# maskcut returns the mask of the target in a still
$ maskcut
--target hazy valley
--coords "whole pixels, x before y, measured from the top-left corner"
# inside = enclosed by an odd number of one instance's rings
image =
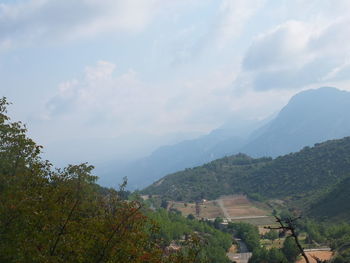
[[[350,0],[312,0],[284,1],[262,0],[0,0],[0,263],[350,263],[350,44]]]

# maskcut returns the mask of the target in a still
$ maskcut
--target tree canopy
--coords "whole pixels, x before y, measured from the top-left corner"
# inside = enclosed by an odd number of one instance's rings
[[[79,165],[70,165],[63,169],[54,169],[49,161],[43,160],[40,156],[42,147],[38,145],[28,137],[26,127],[20,122],[11,122],[6,111],[8,103],[3,97],[0,101],[0,262],[148,262],[203,262],[204,258],[197,257],[201,248],[196,238],[187,238],[182,249],[174,253],[167,254],[161,245],[162,233],[156,221],[147,215],[147,209],[137,200],[131,201],[125,199],[124,183],[119,191],[112,189],[102,188],[96,184],[97,177],[92,174],[93,166],[84,163]]]

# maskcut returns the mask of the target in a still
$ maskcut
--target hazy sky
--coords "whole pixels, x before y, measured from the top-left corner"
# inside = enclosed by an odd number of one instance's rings
[[[36,0],[0,0],[0,92],[13,103],[10,109],[12,118],[27,123],[31,136],[46,147],[47,156],[59,163],[68,159],[73,161],[113,159],[121,159],[145,154],[158,145],[205,133],[221,125],[228,119],[237,116],[250,119],[264,118],[280,109],[292,95],[304,89],[327,85],[335,86],[341,89],[350,89],[350,0],[269,0]]]

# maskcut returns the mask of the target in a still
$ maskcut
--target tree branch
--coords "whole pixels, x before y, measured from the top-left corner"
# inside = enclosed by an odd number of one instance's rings
[[[55,242],[50,252],[50,255],[53,256],[57,247],[59,241],[62,235],[63,235],[67,225],[71,218],[73,214],[73,213],[77,206],[79,202],[79,200],[77,199],[74,204],[70,211],[68,216],[65,221],[60,230],[60,232],[59,232]]]
[[[294,222],[299,219],[300,219],[300,217],[294,218],[295,219],[289,218],[283,220],[280,218],[276,216],[275,215],[276,221],[276,222],[280,224],[280,226],[278,227],[264,227],[267,229],[271,229],[282,230],[285,234],[288,230],[289,231],[291,232],[290,237],[293,237],[297,246],[300,251],[306,262],[306,263],[310,263],[310,262],[301,245],[299,241],[297,233],[296,234],[295,229]]]
[[[142,206],[140,204],[139,207],[138,207],[130,213],[124,217],[122,221],[115,227],[105,244],[100,255],[96,261],[96,263],[98,263],[102,262],[103,258],[105,257],[106,251],[109,246],[109,245],[116,234],[119,230],[121,226],[125,223],[126,223],[127,220],[134,215],[140,210]]]

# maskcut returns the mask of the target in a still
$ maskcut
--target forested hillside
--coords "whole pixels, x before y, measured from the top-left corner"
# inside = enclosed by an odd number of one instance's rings
[[[317,144],[313,147],[306,147],[299,152],[290,154],[273,159],[269,158],[261,158],[257,159],[241,154],[223,158],[201,166],[166,176],[143,191],[148,194],[158,194],[174,200],[198,200],[202,198],[215,199],[221,195],[241,193],[246,193],[256,199],[277,198],[287,199],[304,207],[316,202],[320,197],[332,190],[335,185],[346,178],[350,177],[350,136],[342,139],[329,141]]]
[[[244,191],[247,179],[251,177],[253,171],[258,170],[263,166],[272,161],[268,158],[254,159],[242,154],[237,155],[216,160],[202,166],[191,168],[166,176],[145,189],[142,193],[149,194],[158,194],[173,200],[184,201],[196,201],[204,198],[209,199],[215,199],[221,195],[237,193]]]
[[[306,146],[310,146],[320,142],[332,139],[339,139],[350,135],[350,120],[348,112],[350,112],[350,92],[342,91],[335,88],[324,87],[317,89],[304,91],[293,96],[286,106],[279,112],[275,118],[261,122],[232,120],[229,127],[225,126],[197,139],[184,141],[174,145],[160,147],[149,156],[134,162],[122,169],[113,168],[103,176],[114,182],[124,176],[128,177],[133,189],[144,187],[166,175],[187,168],[191,168],[219,158],[241,152],[257,158],[265,156],[275,157],[297,151]]]
[[[312,205],[309,214],[315,218],[324,219],[332,218],[332,220],[340,221],[345,219],[350,222],[350,177],[348,177],[336,184],[333,189],[320,198],[317,202]]]

